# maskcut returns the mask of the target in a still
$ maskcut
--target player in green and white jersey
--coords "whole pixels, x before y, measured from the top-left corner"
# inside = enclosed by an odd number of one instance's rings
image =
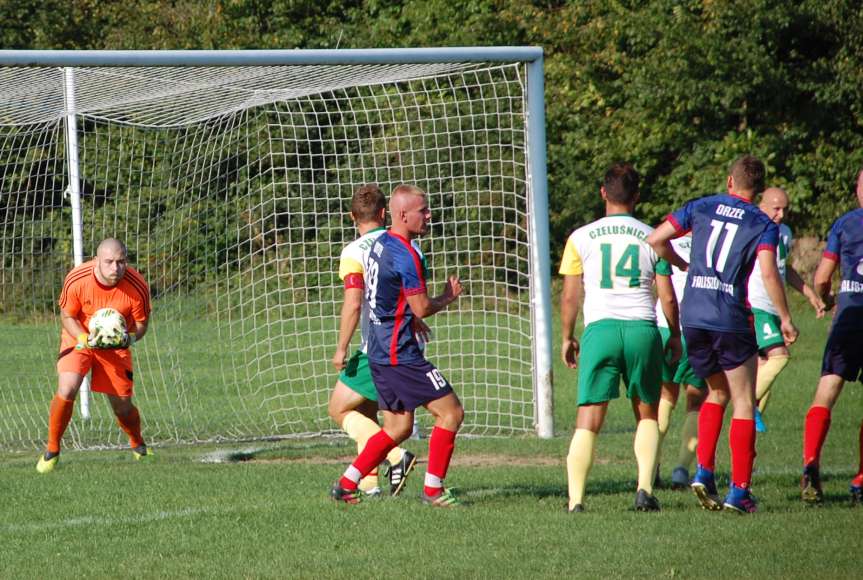
[[[638,174],[630,164],[615,164],[606,173],[600,192],[606,206],[606,217],[579,228],[568,239],[559,271],[565,278],[561,301],[562,339],[561,358],[569,368],[578,368],[578,411],[575,431],[567,458],[569,512],[584,511],[584,489],[593,458],[596,438],[604,422],[609,401],[618,397],[622,377],[637,420],[634,448],[638,466],[638,479],[635,508],[639,511],[658,511],[659,503],[652,493],[658,443],[657,413],[664,353],[654,311],[653,285],[655,280],[665,317],[671,321],[671,334],[667,346],[675,362],[680,356],[680,335],[677,304],[670,278],[670,266],[660,260],[645,238],[654,230],[631,216],[638,199]],[[573,335],[582,295],[585,327],[581,343]]]
[[[781,332],[781,322],[777,310],[767,293],[761,272],[760,265],[756,260],[748,285],[748,298],[753,311],[755,332],[759,350],[759,356],[756,386],[756,397],[758,404],[755,414],[756,428],[758,432],[767,431],[763,419],[773,383],[789,361],[790,354]],[[785,191],[776,187],[770,187],[763,192],[759,207],[775,223],[779,226],[780,233],[776,256],[777,264],[781,276],[792,287],[806,296],[819,318],[823,317],[825,312],[824,303],[789,263],[788,258],[792,244],[792,234],[790,228],[782,222],[789,207],[789,198]]]
[[[364,287],[364,264],[374,242],[385,231],[386,215],[386,197],[375,183],[361,186],[355,193],[352,200],[351,215],[361,236],[342,249],[338,275],[344,283],[344,300],[341,313],[338,343],[331,363],[341,372],[329,400],[329,415],[357,444],[358,452],[362,451],[368,439],[381,429],[377,421],[377,392],[370,371],[366,354],[369,317],[368,309],[363,300]],[[414,454],[396,446],[387,456],[391,495],[398,495],[403,488],[407,476],[417,464]],[[377,469],[360,482],[359,489],[369,495],[379,495]],[[358,325],[361,333],[361,346],[349,359],[347,355],[351,340]]]
[[[682,355],[676,365],[666,361],[663,365],[662,387],[658,410],[659,450],[657,457],[657,477],[655,483],[659,481],[659,465],[663,442],[670,426],[670,416],[677,403],[681,385],[685,385],[686,403],[686,417],[681,430],[681,441],[677,465],[672,471],[671,484],[674,489],[689,489],[689,471],[695,456],[697,442],[698,414],[701,406],[707,395],[706,382],[696,375],[689,362],[685,340],[681,336],[682,346]],[[674,266],[672,270],[671,278],[678,304],[682,301],[686,285],[687,273]],[[687,235],[671,240],[672,247],[682,259],[688,261],[690,256],[692,237]],[[671,335],[662,309],[661,300],[656,303],[657,323],[664,345]]]

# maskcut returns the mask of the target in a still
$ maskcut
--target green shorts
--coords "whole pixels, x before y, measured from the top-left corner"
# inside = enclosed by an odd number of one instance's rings
[[[651,403],[658,401],[661,386],[663,353],[661,337],[654,322],[641,320],[631,321],[604,319],[589,324],[582,335],[578,379],[578,405],[602,403],[618,397],[621,378],[627,389],[627,398],[638,397],[642,402]]]
[[[368,359],[366,354],[359,350],[357,350],[348,361],[346,366],[339,375],[339,380],[351,389],[368,400],[373,401],[378,401],[378,396],[377,391],[369,368]]]
[[[670,363],[663,357],[662,381],[679,384],[690,385],[700,389],[706,388],[706,382],[695,374],[689,362],[685,339],[681,335],[682,353],[680,360],[675,364]],[[661,335],[663,348],[664,350],[670,335],[670,330],[665,327],[659,327],[659,331]]]
[[[774,346],[784,346],[785,342],[781,330],[781,320],[778,316],[765,311],[753,308],[755,333],[759,351],[763,352]]]

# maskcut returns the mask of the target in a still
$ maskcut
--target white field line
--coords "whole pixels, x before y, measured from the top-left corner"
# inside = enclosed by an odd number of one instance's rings
[[[187,518],[202,514],[222,514],[241,510],[237,508],[213,508],[201,507],[199,508],[188,508],[172,511],[164,511],[119,517],[87,516],[66,519],[54,522],[47,522],[24,524],[12,524],[0,525],[0,534],[14,534],[28,532],[35,532],[53,529],[73,528],[84,526],[114,526],[120,524],[139,524],[181,518]],[[241,511],[249,511],[250,506],[244,506]]]

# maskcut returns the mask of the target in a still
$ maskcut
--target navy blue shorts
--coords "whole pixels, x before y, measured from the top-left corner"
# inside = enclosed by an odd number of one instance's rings
[[[708,330],[698,328],[684,327],[683,332],[685,338],[690,364],[696,375],[704,379],[721,371],[736,369],[743,364],[758,352],[758,346],[754,331],[748,332],[731,332]]]
[[[378,407],[383,410],[398,412],[403,411],[413,411],[417,408],[453,392],[452,387],[439,371],[428,361],[424,360],[411,363],[403,363],[393,366],[369,361],[369,366],[378,394]]]
[[[861,368],[863,368],[863,340],[860,335],[845,332],[839,333],[831,330],[824,352],[822,363],[821,376],[830,375],[837,375],[850,382],[861,380]]]

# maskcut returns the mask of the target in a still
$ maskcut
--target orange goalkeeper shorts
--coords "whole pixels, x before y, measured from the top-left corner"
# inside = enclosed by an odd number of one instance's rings
[[[91,391],[122,397],[131,397],[133,392],[132,356],[129,349],[85,349],[78,351],[73,348],[66,348],[60,352],[57,364],[58,373],[73,372],[83,377],[87,375],[88,371],[92,370]]]

